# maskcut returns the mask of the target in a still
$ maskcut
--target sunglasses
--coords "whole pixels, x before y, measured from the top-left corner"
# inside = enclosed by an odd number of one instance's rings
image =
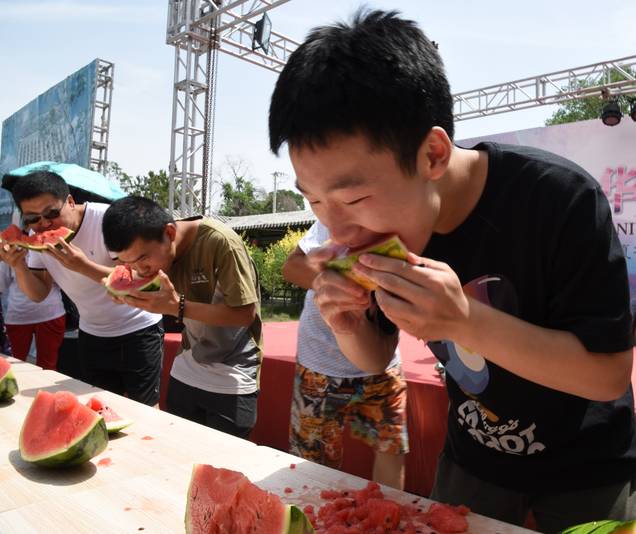
[[[41,214],[32,214],[22,215],[22,221],[24,225],[31,225],[35,224],[39,222],[42,217],[48,220],[53,220],[59,217],[66,203],[66,199],[59,208],[51,208],[47,210]]]

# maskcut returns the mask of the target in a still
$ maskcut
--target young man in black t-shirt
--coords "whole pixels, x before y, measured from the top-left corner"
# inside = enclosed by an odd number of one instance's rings
[[[606,518],[626,519],[635,514],[636,438],[631,384],[632,339],[626,264],[613,227],[608,203],[597,183],[583,169],[562,158],[540,150],[483,143],[466,150],[453,145],[453,102],[437,49],[414,24],[388,12],[360,12],[351,23],[315,29],[291,56],[279,78],[270,106],[270,144],[275,153],[287,142],[299,187],[336,242],[358,248],[385,234],[398,234],[411,251],[407,262],[364,254],[353,269],[379,284],[374,296],[380,311],[374,314],[369,292],[335,272],[323,269],[314,282],[317,305],[345,354],[378,354],[369,348],[384,342],[387,354],[367,363],[381,371],[386,365],[394,347],[385,336],[398,337],[381,317],[426,342],[445,365],[450,402],[447,440],[438,468],[432,499],[470,506],[476,512],[521,525],[532,510],[542,532],[555,532],[571,524]],[[332,253],[324,248],[307,255],[321,269]]]

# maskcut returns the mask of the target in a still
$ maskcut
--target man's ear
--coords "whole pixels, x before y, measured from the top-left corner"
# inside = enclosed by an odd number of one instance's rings
[[[430,131],[424,139],[421,144],[417,154],[417,173],[432,180],[436,180],[442,177],[448,168],[453,147],[452,142],[443,128],[435,126]]]
[[[172,244],[175,241],[176,235],[176,224],[174,223],[169,223],[165,225],[164,233]]]
[[[74,199],[70,193],[67,197],[66,202],[71,208],[74,208],[76,204]]]

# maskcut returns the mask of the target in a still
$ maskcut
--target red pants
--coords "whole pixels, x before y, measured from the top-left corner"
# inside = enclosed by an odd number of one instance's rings
[[[36,351],[36,364],[42,368],[55,370],[57,366],[58,355],[59,349],[63,341],[65,328],[65,315],[58,318],[39,323],[15,325],[6,324],[7,333],[11,344],[13,356],[22,360],[26,360],[32,341],[33,335],[35,335]]]

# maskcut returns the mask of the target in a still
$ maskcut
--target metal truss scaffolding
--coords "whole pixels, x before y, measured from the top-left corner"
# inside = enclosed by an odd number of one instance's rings
[[[114,73],[114,64],[105,60],[97,59],[96,87],[94,99],[91,140],[90,153],[90,164],[91,168],[103,174],[106,172],[106,167],[108,159],[108,143],[110,124],[112,97]]]
[[[169,171],[169,209],[178,217],[209,213],[211,168],[217,67],[216,54],[220,51],[279,73],[291,54],[300,44],[272,30],[267,52],[253,49],[252,45],[256,20],[270,10],[283,4],[289,0],[169,0],[167,31],[167,43],[175,47],[171,145]]]
[[[464,92],[453,95],[455,121],[459,121],[546,105],[561,104],[565,102],[595,96],[615,96],[636,93],[636,55],[622,58],[518,80]],[[617,72],[621,74],[624,80],[615,82]]]

